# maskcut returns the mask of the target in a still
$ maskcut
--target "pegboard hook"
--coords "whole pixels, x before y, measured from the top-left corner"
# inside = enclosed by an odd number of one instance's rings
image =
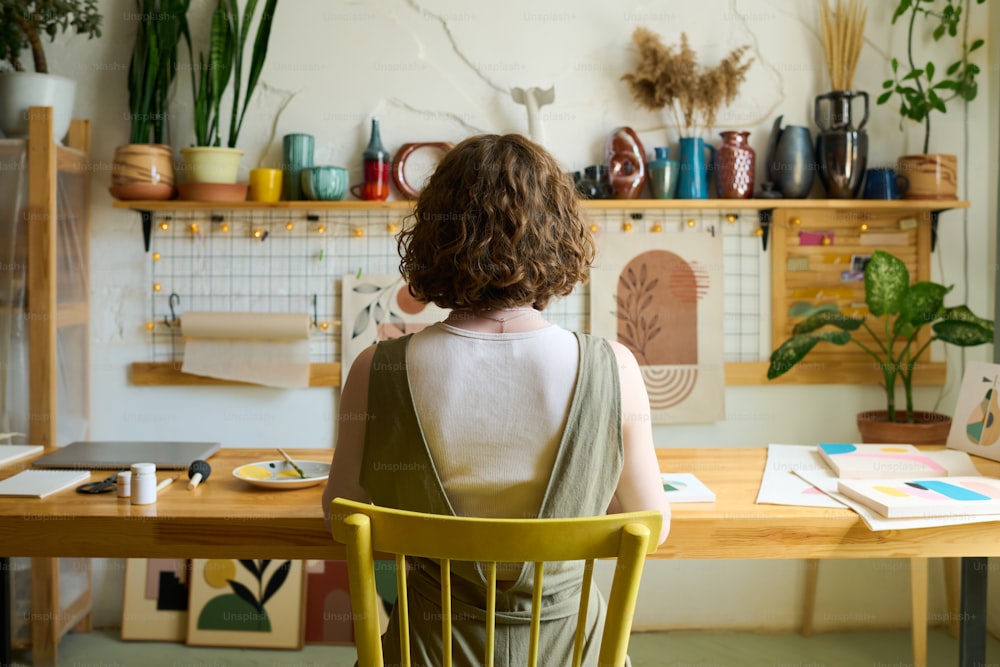
[[[168,327],[173,327],[177,322],[178,318],[175,310],[175,306],[179,306],[180,300],[180,296],[175,292],[170,294],[168,301],[168,305],[170,312],[169,321],[167,316],[164,314],[164,324]]]

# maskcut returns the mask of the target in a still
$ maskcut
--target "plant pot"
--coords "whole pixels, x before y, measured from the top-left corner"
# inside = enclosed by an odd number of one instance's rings
[[[27,72],[2,72],[0,76],[0,129],[8,138],[26,138],[28,134],[28,111],[31,106],[53,107],[53,137],[60,144],[69,130],[75,99],[76,81],[67,78],[45,73]]]
[[[180,149],[183,158],[182,173],[184,182],[218,183],[233,184],[237,182],[240,159],[244,154],[242,150],[222,147],[188,147]]]
[[[932,412],[914,411],[915,424],[906,422],[906,411],[896,411],[897,419],[902,421],[891,422],[887,420],[888,410],[875,410],[857,413],[857,424],[863,443],[926,444],[945,444],[950,430],[952,420],[950,416]]]
[[[955,155],[943,154],[916,154],[898,157],[897,172],[908,179],[909,186],[902,199],[931,200],[957,200],[957,159]]]
[[[127,144],[116,147],[112,163],[112,184],[110,190],[113,197],[122,200],[171,200],[176,194],[174,175],[173,152],[169,146],[161,144]]]

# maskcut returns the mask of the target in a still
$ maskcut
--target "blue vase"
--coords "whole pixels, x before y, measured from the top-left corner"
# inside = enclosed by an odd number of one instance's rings
[[[682,137],[679,141],[680,149],[679,170],[676,194],[677,199],[706,199],[708,195],[708,168],[714,161],[714,148],[699,137]],[[706,158],[706,149],[709,155]]]
[[[655,158],[647,163],[648,177],[650,184],[653,198],[660,199],[669,199],[675,196],[679,166],[677,160],[669,160],[669,147],[654,147]]]

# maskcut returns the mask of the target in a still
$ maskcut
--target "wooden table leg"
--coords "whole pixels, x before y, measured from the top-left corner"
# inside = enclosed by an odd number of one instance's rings
[[[910,558],[911,597],[911,625],[913,660],[914,667],[927,667],[927,622],[928,600],[928,558]]]
[[[942,558],[944,574],[945,589],[948,618],[946,627],[949,636],[954,639],[958,639],[960,632],[960,611],[961,599],[960,595],[961,579],[961,558]]]
[[[814,630],[814,618],[817,588],[818,584],[818,570],[821,559],[807,559],[806,564],[806,576],[804,596],[803,600],[802,619],[800,631],[800,635],[804,637],[810,637]]]
[[[12,638],[11,634],[12,626],[11,605],[11,583],[10,558],[0,558],[0,667],[6,667],[12,663]]]

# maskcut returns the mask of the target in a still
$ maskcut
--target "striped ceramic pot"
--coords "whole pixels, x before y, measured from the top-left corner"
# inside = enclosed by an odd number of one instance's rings
[[[111,195],[119,199],[128,200],[138,199],[149,200],[163,200],[172,198],[176,195],[174,169],[172,149],[168,145],[156,144],[127,144],[116,147],[113,159]]]

